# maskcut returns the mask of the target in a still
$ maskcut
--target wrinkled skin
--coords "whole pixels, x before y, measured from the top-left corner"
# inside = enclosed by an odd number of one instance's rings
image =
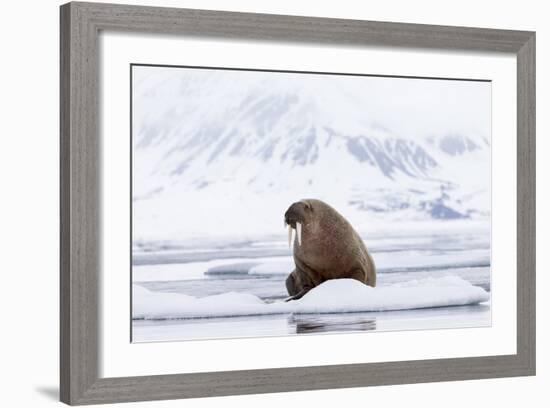
[[[287,290],[290,296],[287,301],[301,298],[311,289],[330,279],[349,278],[358,280],[370,286],[374,287],[376,283],[376,272],[374,262],[362,240],[347,220],[333,208],[322,201],[314,199],[307,199],[292,204],[285,213],[285,223],[296,229],[296,222],[302,223],[302,241],[300,246],[297,239],[294,240],[293,255],[295,263],[295,270],[288,275],[286,282]]]

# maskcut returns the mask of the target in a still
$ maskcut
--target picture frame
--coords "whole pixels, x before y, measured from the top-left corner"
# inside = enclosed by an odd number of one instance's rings
[[[71,2],[60,7],[60,96],[60,296],[60,397],[62,402],[73,405],[295,391],[535,375],[535,45],[535,32],[335,19],[138,6]],[[376,46],[514,53],[517,62],[517,353],[509,355],[318,366],[109,378],[100,378],[98,334],[100,329],[98,305],[100,297],[99,273],[100,265],[100,232],[99,211],[101,150],[99,144],[99,34],[102,30],[185,36],[351,46]]]

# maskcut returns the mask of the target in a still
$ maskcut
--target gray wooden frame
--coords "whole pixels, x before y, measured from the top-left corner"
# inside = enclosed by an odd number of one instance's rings
[[[85,404],[322,389],[531,375],[535,374],[535,32],[394,23],[181,9],[86,3],[68,3],[60,8],[61,35],[60,178],[61,185],[60,198],[61,231],[60,276],[60,379],[61,401],[70,404]],[[117,378],[100,378],[98,374],[99,224],[99,168],[100,158],[98,126],[98,35],[100,30],[174,34],[179,35],[362,46],[372,45],[514,53],[517,58],[517,295],[517,353],[513,355],[359,364]]]

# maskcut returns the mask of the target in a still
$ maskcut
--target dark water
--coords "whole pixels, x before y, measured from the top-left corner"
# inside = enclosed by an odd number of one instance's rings
[[[225,338],[241,338],[252,337],[339,333],[369,331],[423,330],[436,329],[482,327],[490,326],[491,316],[489,305],[472,305],[399,311],[352,313],[250,316],[222,318],[189,319],[156,321],[144,320],[136,320],[133,324],[133,337],[136,342],[187,340]]]

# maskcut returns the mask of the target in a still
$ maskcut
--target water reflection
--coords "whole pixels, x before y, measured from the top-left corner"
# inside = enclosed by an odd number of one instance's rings
[[[341,332],[354,331],[371,331],[376,330],[376,318],[368,318],[361,314],[355,314],[328,314],[310,315],[292,315],[288,317],[289,333],[303,334],[312,333]]]

